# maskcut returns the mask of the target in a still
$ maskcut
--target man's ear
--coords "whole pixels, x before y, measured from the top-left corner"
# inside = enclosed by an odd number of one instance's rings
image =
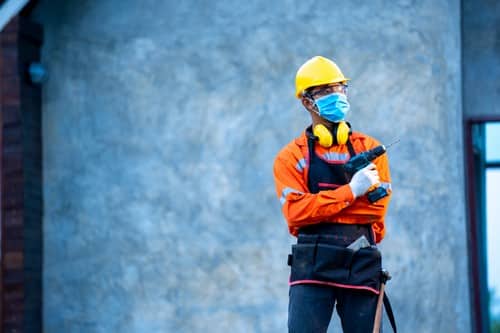
[[[313,109],[314,108],[314,104],[312,100],[308,98],[304,97],[302,97],[301,101],[304,107],[309,111]]]

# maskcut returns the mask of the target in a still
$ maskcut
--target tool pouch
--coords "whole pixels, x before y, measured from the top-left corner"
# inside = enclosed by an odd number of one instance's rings
[[[330,282],[335,284],[339,284],[347,288],[367,287],[378,291],[380,287],[381,255],[377,247],[368,247],[360,249],[356,252],[345,247],[323,243],[305,244],[298,243],[292,246],[292,254],[289,261],[291,268],[290,283],[296,283],[316,281]]]
[[[365,286],[376,290],[380,290],[380,273],[382,269],[382,260],[380,251],[375,247],[365,247],[367,248],[362,248],[355,252],[353,258],[349,278],[349,284],[357,286]]]
[[[316,280],[339,281],[347,281],[349,277],[349,272],[353,256],[353,251],[349,249],[333,245],[323,244],[320,243],[316,245],[316,252],[315,261],[313,265],[313,276]]]

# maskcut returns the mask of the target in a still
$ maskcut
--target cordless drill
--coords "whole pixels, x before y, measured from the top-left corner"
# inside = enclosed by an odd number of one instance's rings
[[[374,159],[380,156],[386,152],[386,148],[384,145],[380,145],[372,149],[356,155],[349,160],[344,166],[344,170],[349,180],[350,180],[355,173],[369,165]],[[381,186],[377,186],[376,188],[367,192],[367,197],[370,203],[374,203],[380,199],[386,197],[388,194],[387,190]]]

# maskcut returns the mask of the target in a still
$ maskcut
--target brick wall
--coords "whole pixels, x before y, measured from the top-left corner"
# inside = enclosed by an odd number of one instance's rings
[[[1,228],[1,327],[3,332],[34,332],[41,331],[41,252],[42,248],[41,227],[42,216],[41,167],[41,116],[40,112],[41,98],[40,87],[30,84],[26,69],[29,63],[39,60],[42,31],[40,26],[18,17],[12,20],[0,34],[0,82],[1,86],[0,101],[0,136]]]

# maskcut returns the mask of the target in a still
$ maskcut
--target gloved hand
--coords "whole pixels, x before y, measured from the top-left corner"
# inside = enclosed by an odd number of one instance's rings
[[[356,172],[353,176],[349,184],[353,193],[355,198],[363,195],[374,185],[378,184],[380,180],[379,181],[379,176],[375,164],[371,163],[369,165],[362,169]]]

